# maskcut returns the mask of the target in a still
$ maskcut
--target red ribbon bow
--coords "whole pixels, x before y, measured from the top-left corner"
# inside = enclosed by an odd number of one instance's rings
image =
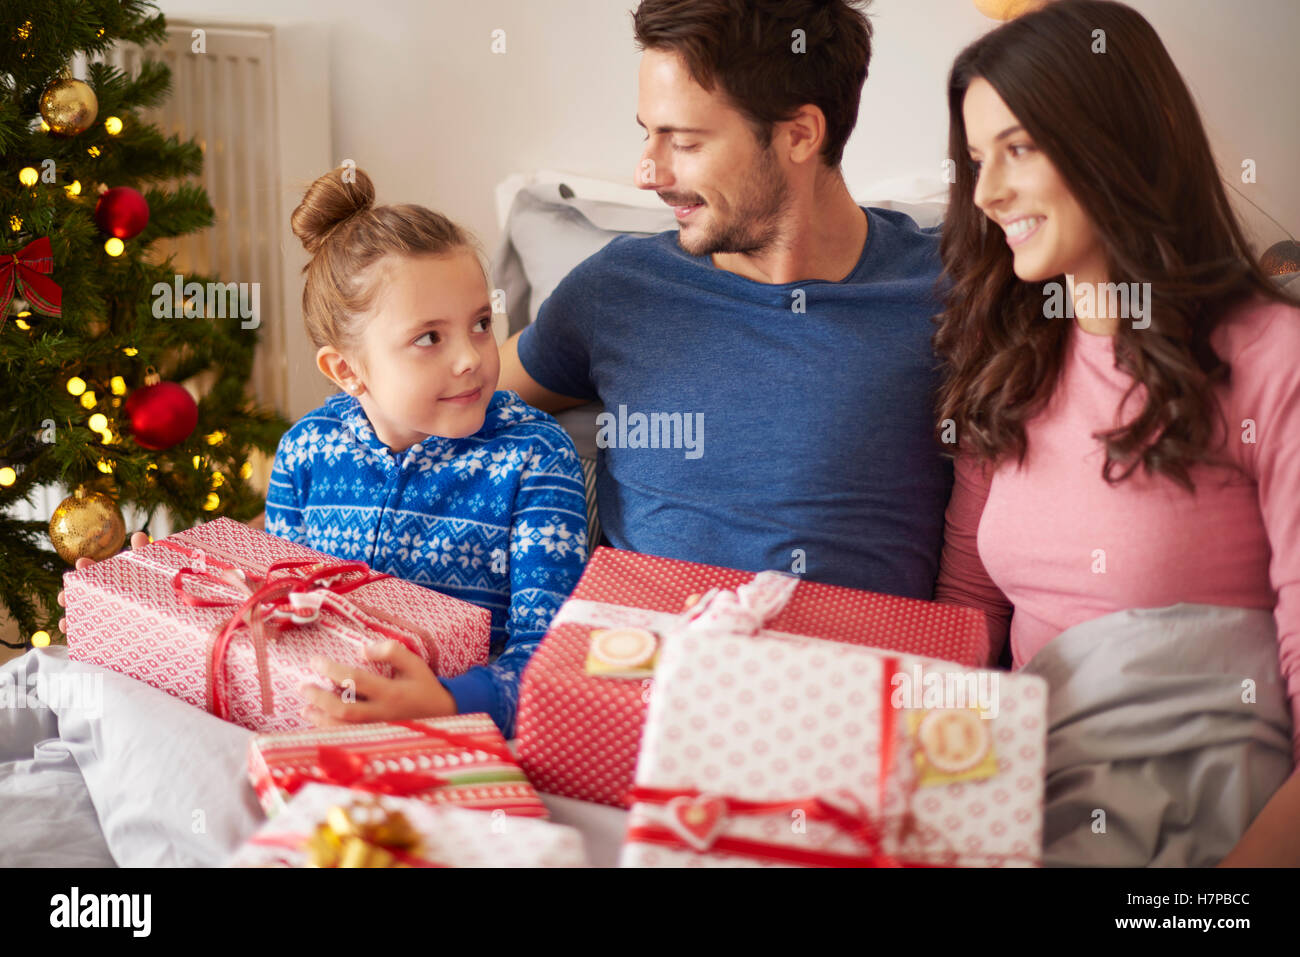
[[[412,636],[373,620],[360,621],[361,610],[343,597],[347,592],[392,576],[373,572],[361,562],[326,565],[309,561],[281,561],[270,566],[257,588],[248,585],[247,576],[237,569],[226,568],[220,576],[186,567],[176,571],[172,586],[182,601],[194,607],[236,607],[229,619],[214,631],[207,662],[206,700],[209,711],[229,721],[229,707],[224,680],[225,660],[230,644],[242,627],[247,625],[252,638],[259,678],[263,714],[274,714],[273,695],[267,658],[267,640],[276,636],[286,623],[303,624],[314,621],[325,611],[356,624],[358,633],[373,629],[405,645],[412,653],[420,654],[419,644]],[[227,586],[242,594],[243,600],[203,598],[187,590],[185,584],[190,577],[210,585]],[[316,569],[304,575],[296,574],[306,566]],[[290,574],[274,577],[279,570]],[[343,580],[351,576],[360,576],[351,581]]]
[[[316,766],[309,773],[291,772],[275,783],[291,795],[305,784],[311,782],[335,785],[375,793],[404,797],[450,784],[448,780],[432,773],[399,771],[370,771],[366,759],[357,754],[338,747],[322,746],[317,750]]]
[[[410,796],[426,790],[447,786],[456,782],[431,773],[398,771],[371,772],[367,770],[366,759],[341,747],[320,746],[317,751],[317,767],[310,772],[291,772],[272,782],[291,796],[304,785],[311,782],[333,784],[360,790],[402,797]],[[503,762],[515,764],[506,746],[476,734],[460,734],[410,721],[387,722],[406,728],[451,747],[485,752]]]
[[[61,316],[61,288],[47,275],[53,271],[52,248],[48,237],[42,237],[29,243],[18,252],[0,254],[0,325],[4,321],[16,287],[36,310],[51,316]]]

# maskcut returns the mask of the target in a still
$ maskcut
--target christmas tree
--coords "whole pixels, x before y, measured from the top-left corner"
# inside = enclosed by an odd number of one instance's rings
[[[170,70],[146,54],[165,38],[165,19],[153,4],[137,0],[0,0],[0,391],[0,596],[26,645],[58,640],[56,597],[63,573],[80,555],[103,559],[121,548],[126,534],[120,508],[129,503],[149,520],[162,508],[180,528],[220,515],[246,521],[264,509],[263,493],[251,484],[253,449],[271,455],[287,422],[254,406],[247,393],[259,323],[238,299],[248,286],[181,272],[151,245],[212,226],[216,217],[204,189],[187,181],[202,171],[203,153],[198,143],[165,136],[140,115],[169,96]],[[15,519],[11,507],[52,483],[72,490],[49,523]],[[135,76],[98,61],[120,42],[140,44],[147,56]],[[84,77],[72,78],[69,65],[78,52],[88,61]],[[179,383],[203,380],[192,392]]]

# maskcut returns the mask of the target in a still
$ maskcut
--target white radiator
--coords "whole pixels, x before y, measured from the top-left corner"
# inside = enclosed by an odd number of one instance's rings
[[[159,260],[171,254],[181,275],[202,274],[221,282],[260,283],[259,345],[249,389],[258,401],[293,420],[316,405],[325,393],[301,320],[302,269],[307,257],[288,226],[289,214],[312,179],[338,163],[330,151],[328,46],[324,28],[310,23],[255,24],[169,19],[166,43],[143,50],[136,45],[120,45],[103,60],[129,73],[136,73],[144,56],[163,60],[171,70],[172,86],[167,102],[143,115],[166,135],[197,139],[204,151],[203,184],[216,213],[215,227],[177,240],[160,240],[152,246]],[[68,490],[50,485],[33,491],[29,504],[18,503],[9,513],[22,519],[47,521]],[[159,512],[148,530],[156,537],[172,532],[169,517]],[[264,489],[270,461],[254,456],[254,478]],[[140,529],[144,515],[124,507],[128,529]],[[86,59],[77,56],[70,64],[73,76],[86,78]],[[195,52],[195,30],[203,31],[203,52]],[[206,389],[202,379],[187,384],[197,395]]]

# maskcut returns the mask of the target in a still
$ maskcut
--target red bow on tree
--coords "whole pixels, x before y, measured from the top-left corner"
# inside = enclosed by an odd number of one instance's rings
[[[61,289],[48,275],[53,269],[51,242],[48,237],[42,237],[31,242],[17,253],[0,253],[0,329],[7,317],[8,309],[16,288],[37,311],[55,317],[61,316]]]

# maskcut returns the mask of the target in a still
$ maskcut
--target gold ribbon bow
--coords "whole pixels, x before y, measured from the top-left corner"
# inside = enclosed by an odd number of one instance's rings
[[[402,813],[385,809],[377,802],[355,802],[348,807],[334,806],[329,809],[325,820],[308,840],[309,867],[373,868],[431,866],[418,856],[421,849],[420,836]]]

